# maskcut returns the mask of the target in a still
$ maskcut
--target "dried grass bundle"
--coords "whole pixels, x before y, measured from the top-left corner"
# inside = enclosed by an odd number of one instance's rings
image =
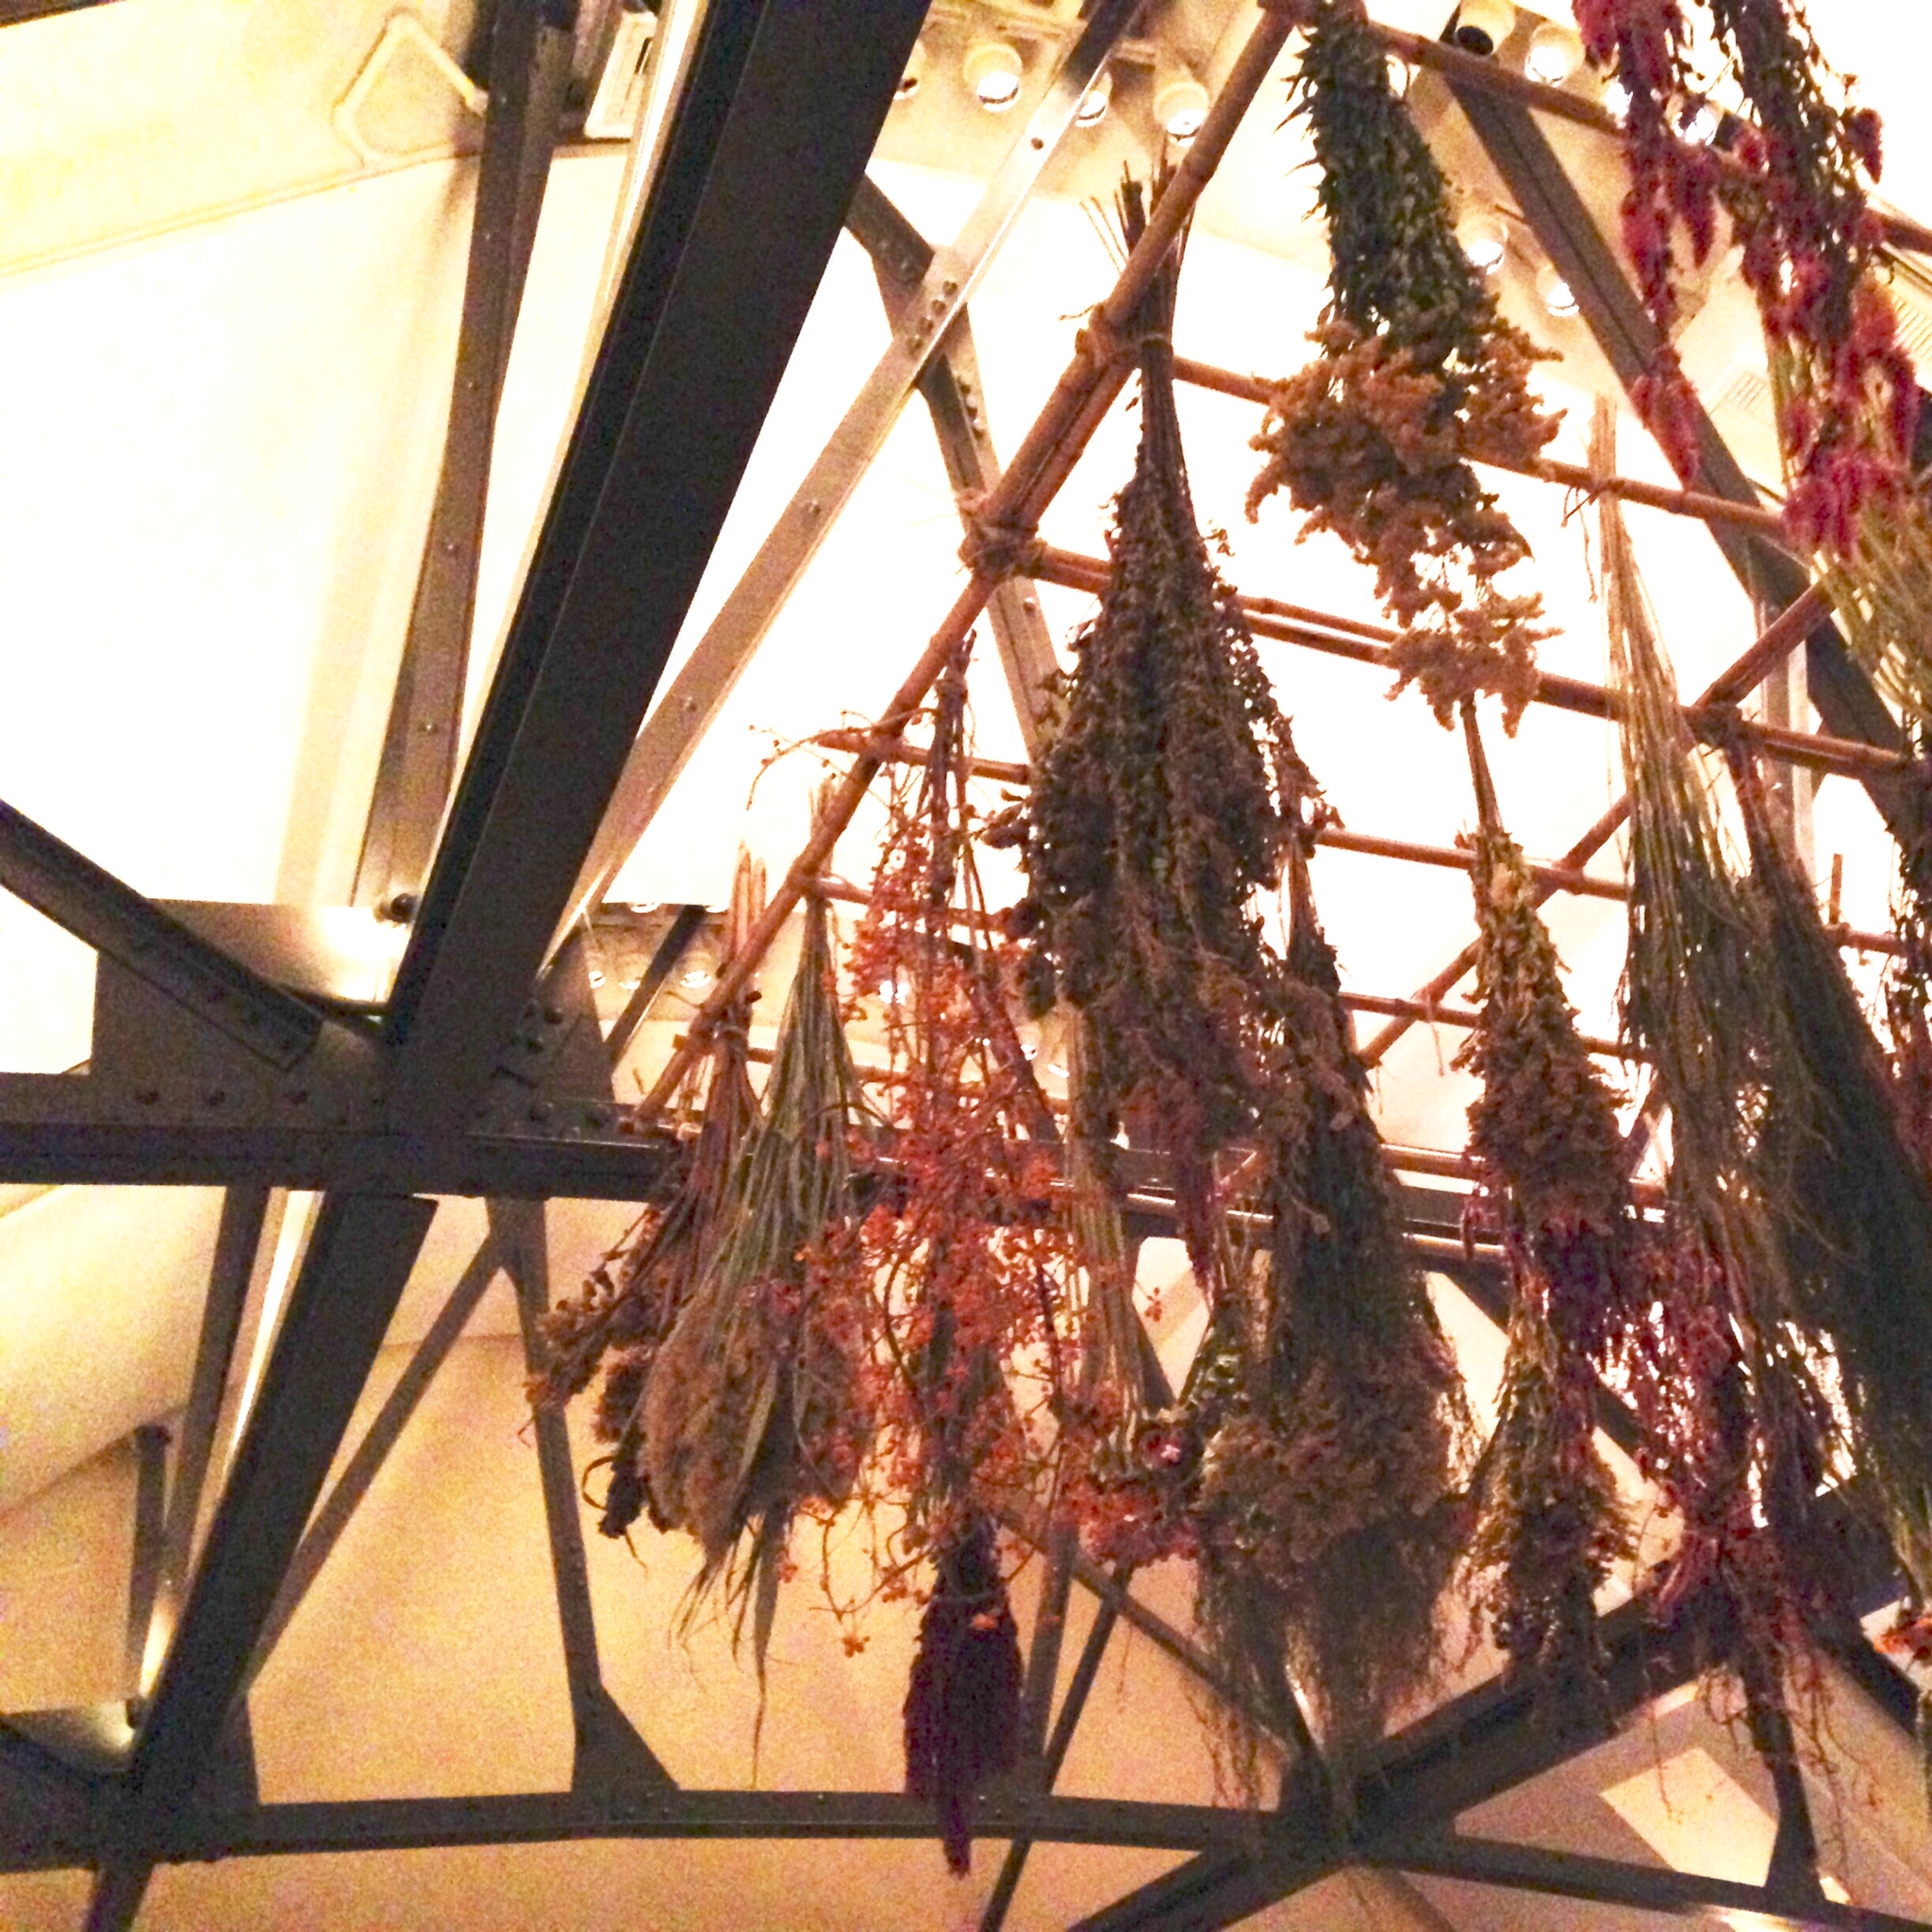
[[[1197,1498],[1204,1582],[1196,1611],[1210,1647],[1236,1677],[1256,1675],[1266,1663],[1242,1655],[1257,1632],[1280,1628],[1289,1665],[1329,1748],[1354,1754],[1376,1739],[1394,1707],[1430,1682],[1442,1656],[1437,1610],[1466,1525],[1457,1485],[1467,1427],[1458,1373],[1404,1237],[1400,1208],[1367,1106],[1368,1080],[1341,998],[1335,957],[1317,922],[1301,841],[1290,858],[1291,941],[1277,1003],[1278,1077],[1296,1101],[1274,1114],[1259,1200],[1272,1211],[1273,1232],[1250,1284],[1238,1382],[1203,1456]]]
[[[1753,881],[1762,900],[1787,1022],[1806,1074],[1802,1109],[1777,1122],[1792,1194],[1786,1252],[1798,1307],[1808,1330],[1832,1354],[1848,1416],[1853,1464],[1874,1491],[1919,1609],[1932,1606],[1932,1180],[1908,1138],[1891,1075],[1807,885],[1774,829],[1755,769],[1741,747],[1732,753],[1752,855]]]
[[[1754,1723],[1789,1728],[1785,1685],[1816,1681],[1810,1619],[1834,1600],[1836,1555],[1815,1498],[1833,1452],[1833,1421],[1802,1331],[1790,1271],[1790,1139],[1778,1123],[1808,1116],[1809,1074],[1792,1032],[1760,904],[1729,869],[1709,776],[1699,765],[1617,505],[1600,505],[1611,659],[1631,807],[1629,937],[1624,996],[1624,1029],[1636,1056],[1648,1059],[1671,1121],[1672,1162],[1666,1231],[1617,1353],[1647,1439],[1639,1463],[1683,1523],[1684,1536],[1656,1596],[1659,1610],[1700,1620],[1715,1662],[1735,1664],[1754,1700]],[[1592,461],[1609,462],[1613,418],[1599,405]]]
[[[664,1207],[649,1209],[593,1270],[577,1298],[560,1304],[544,1317],[548,1366],[528,1389],[533,1405],[561,1406],[585,1391],[602,1371],[592,1426],[596,1440],[613,1445],[602,1462],[609,1471],[599,1527],[606,1536],[624,1536],[651,1505],[644,1457],[642,1397],[652,1365],[709,1258],[740,1173],[740,1154],[758,1122],[758,1104],[747,1073],[748,995],[724,1015],[708,1044],[704,1104],[675,1193]],[[727,946],[735,950],[760,908],[762,874],[741,854],[727,928]]]
[[[779,1025],[761,1123],[742,1153],[728,1211],[708,1265],[657,1355],[642,1397],[644,1460],[656,1516],[695,1537],[703,1555],[692,1607],[719,1586],[742,1615],[751,1608],[756,1652],[761,1670],[792,1519],[801,1507],[836,1507],[851,1495],[873,1432],[865,1397],[867,1311],[813,1257],[839,1240],[856,1213],[850,1142],[862,1105],[841,1020],[824,902],[814,894],[805,904],[802,953]]]

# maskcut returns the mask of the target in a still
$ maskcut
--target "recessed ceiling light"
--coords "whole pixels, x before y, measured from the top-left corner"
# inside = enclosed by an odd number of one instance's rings
[[[1456,234],[1457,242],[1473,266],[1486,275],[1500,267],[1506,257],[1507,245],[1507,229],[1499,216],[1488,208],[1473,208],[1464,212],[1457,224]]]
[[[1545,85],[1559,85],[1574,73],[1582,61],[1583,49],[1580,38],[1574,28],[1555,21],[1542,21],[1533,30],[1524,57],[1524,70],[1530,78]]]
[[[1603,105],[1621,126],[1627,118],[1632,99],[1627,87],[1619,79],[1613,77],[1605,82],[1602,94]]]
[[[1391,52],[1386,56],[1386,67],[1391,89],[1398,100],[1406,100],[1414,78],[1414,70],[1411,64],[1399,55]]]
[[[1454,43],[1463,51],[1482,57],[1491,57],[1508,37],[1515,25],[1516,12],[1507,0],[1462,0],[1452,37]]]
[[[1574,291],[1551,263],[1545,262],[1537,275],[1538,292],[1547,311],[1554,317],[1567,319],[1577,314],[1579,306]]]
[[[1156,122],[1169,137],[1177,142],[1189,142],[1198,134],[1205,122],[1209,105],[1208,92],[1195,76],[1178,63],[1163,58],[1156,72],[1153,104]]]
[[[709,970],[703,966],[693,966],[687,969],[680,976],[679,984],[685,991],[695,993],[704,991],[712,982],[712,975]]]
[[[1091,127],[1103,121],[1108,112],[1113,88],[1111,69],[1104,69],[1085,92],[1076,108],[1074,118],[1076,125],[1082,127]]]
[[[966,82],[982,108],[991,112],[1004,112],[1019,99],[1024,68],[1019,52],[1008,42],[990,38],[975,42],[966,52],[962,70]]]

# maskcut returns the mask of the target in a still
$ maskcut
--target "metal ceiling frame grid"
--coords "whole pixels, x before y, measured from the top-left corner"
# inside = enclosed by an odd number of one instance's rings
[[[579,947],[552,944],[602,894],[915,389],[928,405],[955,491],[983,494],[1000,480],[982,420],[966,305],[1139,1],[1094,0],[1035,114],[951,249],[930,249],[862,173],[925,9],[922,0],[760,0],[711,8],[445,830],[493,411],[535,231],[569,24],[554,5],[503,0],[443,471],[358,876],[358,898],[413,920],[394,994],[378,1016],[302,1000],[1,806],[0,881],[100,951],[94,1056],[84,1075],[0,1077],[0,1178],[226,1186],[177,1469],[164,1494],[158,1454],[142,1456],[129,1668],[156,1631],[179,1623],[124,1755],[81,1749],[94,1713],[0,1724],[0,1870],[93,1866],[92,1932],[131,1924],[157,1861],[299,1851],[613,1837],[930,1837],[929,1810],[895,1794],[681,1791],[602,1686],[568,1440],[554,1415],[537,1441],[577,1748],[569,1791],[498,1798],[261,1805],[254,1784],[244,1693],[498,1267],[510,1274],[531,1361],[548,1292],[543,1196],[649,1198],[667,1166],[662,1143],[635,1134],[609,1094],[612,1045],[599,1029]],[[1050,1791],[1116,1619],[1136,1624],[1196,1674],[1213,1668],[1113,1576],[1063,1550],[1046,1600],[1074,1578],[1099,1597],[1098,1617],[1055,1715],[1058,1629],[1035,1633],[1029,1771],[981,1804],[979,1834],[1012,1843],[983,1924],[996,1932],[1032,1841],[1171,1847],[1197,1856],[1088,1922],[1092,1927],[1224,1925],[1351,1862],[1688,1914],[1749,1909],[1790,1924],[1904,1926],[1906,1922],[1762,1889],[1457,1836],[1457,1815],[1601,1740],[1550,1729],[1524,1686],[1483,1685],[1393,1739],[1359,1784],[1351,1829],[1291,1778],[1284,1810],[1257,1821],[1223,1808],[1055,1797]],[[894,342],[679,678],[638,730],[842,219],[871,252]],[[1641,345],[1621,274],[1525,109],[1471,91],[1458,97],[1626,380]],[[192,1538],[271,1186],[326,1188],[268,1367],[189,1587]],[[311,1512],[435,1208],[424,1192],[486,1197],[490,1231],[321,1509]],[[1004,576],[977,583],[1034,756],[1040,684],[1055,656],[1030,584]],[[1692,1674],[1689,1640],[1646,1626],[1634,1605],[1603,1620],[1619,1718]],[[1823,624],[1807,642],[1827,725],[1890,750],[1886,716]],[[1454,1195],[1407,1190],[1414,1238],[1495,1317],[1502,1301],[1493,1265],[1453,1258]],[[1264,4],[1262,20],[1225,93],[1205,176],[1287,36],[1289,7]],[[1718,537],[1740,575],[1790,604],[1804,581],[1762,539]],[[1018,464],[1028,527],[1069,470],[1035,434]],[[1845,1664],[1896,1715],[1910,1690],[1854,1633],[1838,1633]],[[1094,362],[1062,419],[1083,441],[1125,375]],[[625,1014],[632,1031],[698,924],[686,908]],[[1750,491],[1708,435],[1707,480],[1741,502]],[[627,541],[637,527],[676,528],[675,545]]]

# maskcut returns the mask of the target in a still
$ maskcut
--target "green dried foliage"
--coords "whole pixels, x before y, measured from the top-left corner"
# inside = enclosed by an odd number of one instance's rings
[[[1921,1605],[1932,1603],[1932,1181],[1908,1138],[1895,1084],[1807,887],[1773,829],[1754,772],[1740,759],[1740,783],[1753,862],[1753,881],[1761,894],[1785,1015],[1807,1077],[1796,1108],[1775,1124],[1787,1146],[1791,1205],[1787,1232],[1787,1258],[1799,1309],[1811,1334],[1832,1350],[1847,1411],[1854,1463],[1877,1492],[1896,1552]]]
[[[1088,1074],[1074,1129],[1104,1172],[1115,1131],[1124,1123],[1174,1160],[1189,1244],[1203,1271],[1210,1266],[1212,1157],[1253,1127],[1265,1074],[1256,1056],[1256,1013],[1265,1010],[1274,974],[1254,900],[1275,887],[1287,844],[1286,801],[1307,782],[1232,592],[1216,572],[1194,518],[1174,402],[1172,337],[1179,253],[1162,268],[1130,327],[1139,343],[1142,427],[1135,473],[1115,502],[1108,576],[1097,615],[1075,638],[1062,724],[1036,774],[1025,821],[1028,892],[1015,918],[1031,943],[1028,995],[1039,1012],[1061,995],[1085,1018]],[[1121,217],[1130,246],[1145,225],[1141,187],[1129,179],[1121,195]]]
[[[800,959],[778,1030],[762,1123],[742,1155],[730,1209],[706,1271],[657,1356],[642,1399],[644,1451],[655,1515],[694,1536],[703,1553],[692,1607],[719,1586],[741,1615],[750,1607],[761,1670],[792,1517],[802,1507],[836,1507],[851,1494],[869,1443],[872,1421],[862,1402],[866,1313],[854,1297],[830,1291],[836,1277],[810,1265],[813,1253],[845,1234],[856,1214],[849,1139],[862,1112],[858,1085],[841,1021],[824,903],[809,896]]]
[[[1479,1607],[1512,1666],[1538,1670],[1555,1693],[1551,1707],[1586,1712],[1594,1699],[1600,1656],[1593,1598],[1614,1564],[1633,1544],[1612,1474],[1594,1442],[1596,1370],[1620,1310],[1618,1274],[1632,1239],[1624,1158],[1610,1089],[1580,1041],[1553,941],[1536,908],[1534,879],[1520,849],[1497,824],[1473,718],[1467,719],[1485,823],[1473,838],[1481,1024],[1457,1061],[1481,1076],[1484,1091],[1470,1107],[1471,1148],[1481,1167],[1481,1215],[1499,1225],[1510,1267],[1512,1302],[1497,1421],[1474,1486],[1478,1523],[1470,1554]]]
[[[1815,1496],[1831,1458],[1832,1420],[1799,1319],[1790,1263],[1794,1237],[1792,1160],[1798,1139],[1786,1124],[1810,1116],[1811,1077],[1790,1019],[1761,902],[1729,869],[1709,776],[1699,765],[1616,503],[1600,506],[1611,661],[1631,806],[1629,938],[1624,997],[1624,1029],[1669,1109],[1673,1156],[1665,1235],[1622,1349],[1626,1378],[1648,1438],[1641,1463],[1685,1530],[1657,1600],[1661,1610],[1691,1608],[1711,1635],[1713,1662],[1731,1662],[1759,1687],[1816,1681],[1808,1620],[1832,1600],[1835,1565]],[[1611,417],[1599,405],[1592,460],[1607,467]]]
[[[649,1208],[591,1273],[578,1296],[553,1308],[543,1319],[547,1361],[527,1391],[533,1405],[560,1406],[585,1392],[602,1372],[592,1425],[596,1440],[613,1446],[601,1464],[608,1473],[599,1528],[608,1536],[623,1536],[651,1506],[644,1457],[642,1397],[652,1365],[710,1257],[741,1174],[741,1153],[758,1123],[760,1108],[747,1073],[748,998],[728,1009],[712,1034],[705,1064],[708,1075],[697,1132],[687,1150],[675,1192],[663,1207]],[[749,890],[747,863],[742,859],[734,902]]]
[[[1393,1708],[1431,1682],[1442,1656],[1438,1607],[1467,1525],[1456,1481],[1468,1427],[1457,1366],[1403,1235],[1400,1208],[1367,1106],[1368,1078],[1341,1006],[1336,958],[1317,922],[1301,845],[1291,854],[1291,940],[1277,1005],[1281,1082],[1299,1103],[1271,1116],[1261,1203],[1273,1215],[1273,1232],[1256,1271],[1238,1271],[1246,1291],[1240,1381],[1205,1449],[1197,1500],[1206,1584],[1196,1610],[1209,1643],[1237,1674],[1258,1669],[1241,1654],[1248,1631],[1280,1621],[1290,1668],[1329,1748],[1352,1756],[1376,1739]]]

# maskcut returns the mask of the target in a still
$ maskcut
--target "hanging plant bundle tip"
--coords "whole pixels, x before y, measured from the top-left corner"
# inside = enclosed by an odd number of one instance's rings
[[[1378,596],[1403,635],[1392,650],[1402,686],[1414,681],[1444,725],[1463,698],[1490,691],[1501,696],[1511,731],[1535,691],[1536,643],[1550,635],[1535,591],[1505,589],[1502,580],[1530,557],[1527,542],[1474,473],[1472,459],[1489,458],[1519,468],[1534,463],[1558,429],[1528,386],[1534,364],[1547,355],[1507,323],[1457,241],[1441,171],[1391,88],[1384,50],[1364,18],[1341,0],[1316,7],[1294,85],[1293,113],[1309,125],[1331,254],[1330,302],[1313,339],[1320,353],[1299,374],[1276,386],[1256,446],[1267,458],[1247,496],[1251,520],[1270,494],[1285,490],[1307,534],[1328,530],[1375,572]]]

